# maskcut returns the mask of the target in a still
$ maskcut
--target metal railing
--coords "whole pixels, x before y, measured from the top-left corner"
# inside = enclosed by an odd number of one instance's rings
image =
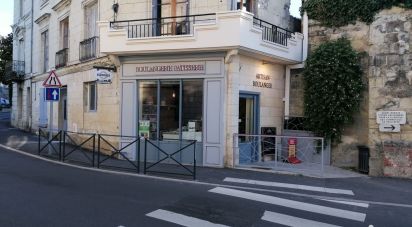
[[[61,50],[57,52],[56,51],[55,67],[58,68],[66,66],[68,61],[68,56],[69,48],[65,48]]]
[[[140,141],[139,137],[127,136],[123,136],[102,134],[98,134],[97,138],[98,138],[97,168],[105,167],[119,169],[130,170],[134,171],[138,173],[140,172],[140,145],[139,141]],[[128,157],[123,151],[124,151],[131,146],[137,144],[137,162]],[[120,146],[121,140],[126,138],[132,140],[125,143],[127,144]],[[126,165],[120,161],[125,159]],[[120,149],[116,147],[121,147]]]
[[[171,36],[188,35],[193,34],[193,26],[197,24],[215,22],[216,18],[216,14],[201,14],[197,15],[192,15],[172,17],[156,18],[133,20],[118,21],[110,22],[110,27],[113,29],[126,29],[128,33],[128,38],[143,38],[163,36]]]
[[[53,131],[50,133],[57,133],[54,135],[52,135],[51,140],[49,134],[50,132],[45,129],[39,128],[38,131],[38,155],[41,156],[39,155],[47,156],[51,158],[61,160],[62,144],[62,131]],[[57,143],[57,149],[56,147],[53,143]],[[42,146],[42,142],[46,144]],[[42,140],[43,137],[43,142]]]
[[[5,65],[5,81],[20,81],[24,80],[25,70],[25,63],[26,62],[22,61],[12,60],[14,61],[7,62]]]
[[[253,25],[258,27],[262,29],[262,39],[271,42],[285,46],[289,45],[288,44],[288,39],[289,39],[293,38],[292,33],[294,33],[288,30],[277,26],[265,21],[255,17],[253,19]]]
[[[95,36],[87,39],[80,42],[79,47],[79,59],[80,61],[84,61],[92,59],[97,57],[98,49],[98,43],[99,37]]]
[[[192,176],[195,181],[196,178],[196,140],[187,140],[188,145],[182,145],[183,147],[173,152],[169,152],[164,149],[160,148],[160,146],[145,138],[144,155],[145,159],[144,160],[144,175],[148,172],[157,173],[170,174],[188,176]],[[188,168],[182,161],[177,160],[175,156],[189,150],[193,145],[193,158],[192,169]],[[162,163],[166,163],[164,161],[170,160],[174,164],[176,164],[183,169],[185,173],[180,172],[176,171],[172,172],[170,171],[166,172],[165,170],[153,170],[153,167],[158,166]],[[147,161],[148,153],[148,147],[149,145],[154,148],[152,151],[159,151],[162,157],[157,161],[148,165],[148,159]],[[172,140],[178,142],[182,143],[182,140]]]
[[[95,147],[96,134],[92,133],[82,133],[66,131],[61,131],[63,132],[62,143],[63,143],[62,148],[62,162],[68,161],[75,162],[87,165],[94,166],[95,164],[95,157],[96,145]]]
[[[297,172],[309,170],[323,173],[327,156],[324,151],[324,138],[318,137],[294,136],[260,135],[233,134],[233,146],[235,158],[235,166],[241,167],[258,168],[278,170],[296,170]]]
[[[52,134],[51,138],[47,128],[39,128],[38,133],[38,155],[54,159],[60,161],[100,168],[106,168],[124,171],[131,171],[139,174],[142,160],[141,155],[143,155],[144,174],[150,173],[158,173],[189,176],[196,180],[196,140],[173,140],[174,147],[163,148],[155,143],[161,141],[151,141],[147,139],[134,136],[110,135],[105,134],[73,132],[61,130],[52,130]],[[153,160],[149,156],[157,152],[161,153],[163,157]],[[140,151],[144,148],[144,154]],[[165,163],[168,159],[171,163]],[[176,156],[180,155],[180,159]]]

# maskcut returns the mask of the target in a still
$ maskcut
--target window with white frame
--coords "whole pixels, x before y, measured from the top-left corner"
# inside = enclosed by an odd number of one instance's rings
[[[94,80],[94,82],[88,82],[84,83],[84,98],[85,110],[91,112],[93,111],[97,111],[97,84]]]
[[[42,60],[42,70],[43,72],[47,72],[49,63],[49,34],[47,29],[46,31],[42,32],[41,35],[41,40]]]

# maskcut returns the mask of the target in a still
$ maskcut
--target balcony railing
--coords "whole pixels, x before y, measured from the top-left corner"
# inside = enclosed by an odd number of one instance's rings
[[[5,68],[5,81],[16,81],[16,82],[24,80],[25,72],[25,62],[23,61],[18,61],[14,60],[16,61],[7,62]]]
[[[97,57],[98,49],[97,51],[98,43],[98,38],[96,35],[95,37],[89,38],[81,42],[80,41],[79,52],[79,59],[80,61],[84,61],[92,59]]]
[[[110,27],[113,29],[127,29],[128,34],[128,38],[142,38],[164,36],[172,36],[187,35],[192,34],[194,24],[208,23],[216,21],[216,14],[201,14],[199,15],[193,15],[173,17],[166,17],[158,19],[156,18],[136,20],[110,22]]]
[[[292,38],[292,32],[283,28],[277,26],[270,23],[254,17],[253,24],[258,27],[262,28],[262,38],[267,41],[286,46],[288,45],[288,39]]]
[[[55,67],[58,68],[63,67],[67,65],[68,57],[68,53],[69,49],[67,48],[65,48],[61,50],[57,52],[56,51]]]

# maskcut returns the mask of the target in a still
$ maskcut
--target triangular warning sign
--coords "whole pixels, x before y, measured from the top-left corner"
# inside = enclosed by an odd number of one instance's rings
[[[51,71],[47,79],[43,82],[43,86],[46,87],[61,87],[62,85],[60,81],[54,71],[55,70]]]

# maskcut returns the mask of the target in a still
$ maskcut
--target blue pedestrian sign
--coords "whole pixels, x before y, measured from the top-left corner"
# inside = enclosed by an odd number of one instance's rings
[[[46,88],[45,89],[45,101],[59,101],[60,93],[60,88],[48,87]]]

